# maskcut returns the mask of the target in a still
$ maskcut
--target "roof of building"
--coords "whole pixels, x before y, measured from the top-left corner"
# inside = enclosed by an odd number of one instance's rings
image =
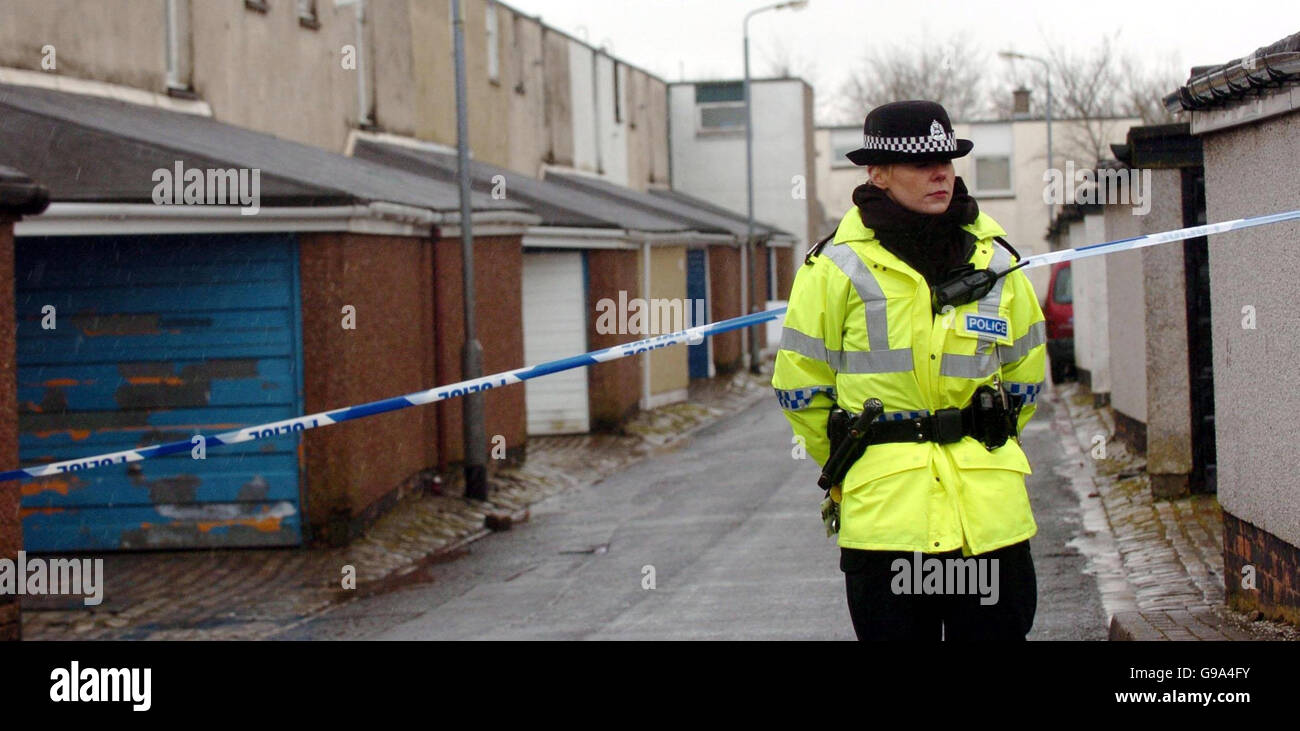
[[[605,180],[575,172],[567,172],[552,168],[547,170],[545,179],[579,191],[585,192],[657,215],[672,217],[700,232],[729,234],[743,240],[746,234],[745,218],[724,209],[678,192],[642,192],[630,189]],[[789,236],[789,234],[774,227],[755,222],[755,235],[759,237]]]
[[[746,225],[747,220],[745,216],[715,204],[675,190],[655,188],[649,191],[653,195],[670,199],[687,206],[731,222],[730,230],[735,235],[742,238],[747,234]],[[796,238],[793,234],[770,225],[755,221],[754,227],[755,235],[762,238],[788,238],[792,240]]]
[[[0,164],[23,169],[47,186],[54,201],[149,203],[157,185],[156,170],[173,170],[178,161],[183,168],[259,170],[261,206],[319,206],[381,201],[446,212],[459,211],[459,190],[449,184],[198,116],[109,99],[44,89],[0,84]],[[526,210],[522,204],[475,194],[471,205],[475,211]]]
[[[1272,89],[1300,84],[1300,33],[1295,33],[1267,46],[1259,48],[1245,57],[1216,65],[1194,67],[1187,82],[1163,99],[1166,107],[1169,111],[1187,110],[1200,110],[1225,106]]]
[[[489,193],[500,184],[507,197],[525,204],[541,217],[544,226],[624,229],[652,233],[693,232],[734,236],[742,240],[746,233],[745,217],[716,205],[676,191],[658,189],[642,192],[592,176],[550,168],[542,180],[481,161],[471,160],[472,188],[483,193]],[[356,141],[353,150],[355,156],[412,173],[454,182],[457,163],[455,155],[435,149],[362,138]],[[755,236],[795,238],[788,233],[772,226],[755,222]]]
[[[1190,125],[1184,122],[1157,125],[1135,126],[1128,130],[1125,143],[1111,144],[1110,147],[1117,160],[1127,167],[1156,169],[1194,167],[1203,165],[1202,140],[1190,134]]]
[[[571,187],[535,178],[481,161],[471,160],[472,188],[481,194],[489,194],[501,181],[506,198],[525,204],[542,218],[542,226],[626,229],[657,233],[684,232],[694,230],[692,223]],[[353,156],[399,170],[454,184],[456,179],[457,158],[453,155],[435,150],[360,138],[355,142]]]

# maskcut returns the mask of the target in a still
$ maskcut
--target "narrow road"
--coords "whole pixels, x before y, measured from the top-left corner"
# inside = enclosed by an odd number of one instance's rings
[[[605,481],[553,497],[533,508],[531,522],[474,543],[470,554],[430,569],[430,581],[385,594],[356,600],[283,634],[284,639],[853,639],[835,544],[826,538],[816,508],[822,494],[815,487],[816,463],[791,459],[789,427],[774,403],[763,401],[700,432],[684,446],[655,457]],[[1050,429],[1050,402],[1024,437],[1035,471],[1029,482],[1040,530],[1032,545],[1039,573],[1039,609],[1031,639],[1105,639],[1105,621],[1094,580],[1082,573],[1084,558],[1065,546],[1079,526],[1077,499],[1053,468],[1061,459],[1060,436]]]

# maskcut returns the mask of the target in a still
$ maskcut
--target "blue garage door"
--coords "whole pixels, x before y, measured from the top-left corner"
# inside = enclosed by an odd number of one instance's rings
[[[15,250],[20,460],[26,466],[173,441],[301,414],[297,245],[293,235],[19,238]],[[297,435],[209,450],[202,460],[183,454],[30,481],[22,485],[23,534],[27,551],[52,551],[293,545],[301,542]]]
[[[707,251],[700,249],[687,250],[687,296],[693,306],[686,308],[689,314],[699,311],[694,306],[694,302],[707,302]],[[689,379],[709,378],[710,345],[711,338],[705,338],[701,344],[688,346],[688,359]],[[691,321],[690,326],[698,326],[706,323]],[[702,310],[707,313],[707,304]]]

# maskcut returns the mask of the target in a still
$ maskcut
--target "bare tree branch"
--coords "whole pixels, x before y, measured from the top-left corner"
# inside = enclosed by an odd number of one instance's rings
[[[1176,121],[1176,115],[1169,113],[1164,106],[1163,98],[1181,84],[1185,75],[1177,53],[1173,53],[1149,68],[1132,58],[1125,60],[1126,72],[1124,82],[1122,105],[1125,114],[1141,117],[1143,124],[1161,124]]]
[[[841,110],[845,115],[860,119],[872,108],[888,102],[912,99],[927,99],[942,104],[954,120],[969,119],[981,110],[983,99],[981,76],[984,55],[966,35],[954,35],[941,42],[897,43],[890,45],[874,45],[866,53],[859,67],[851,73],[840,93]]]

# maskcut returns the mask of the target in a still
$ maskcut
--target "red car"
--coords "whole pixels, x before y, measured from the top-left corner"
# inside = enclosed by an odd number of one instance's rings
[[[1070,262],[1059,262],[1053,265],[1045,299],[1042,306],[1046,321],[1046,331],[1048,355],[1051,366],[1051,376],[1054,383],[1061,382],[1066,376],[1075,374],[1074,357],[1072,291]]]

